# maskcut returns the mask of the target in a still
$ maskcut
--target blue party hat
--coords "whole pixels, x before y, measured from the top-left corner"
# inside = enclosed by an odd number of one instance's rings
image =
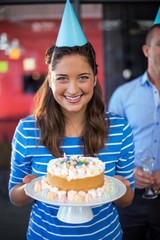
[[[159,8],[154,22],[154,26],[156,24],[160,24],[160,6]]]
[[[66,46],[69,47],[78,46],[82,46],[86,44],[87,42],[86,38],[83,32],[79,22],[75,13],[69,0],[67,0],[64,11],[60,27],[56,43],[55,45],[58,47],[62,47]]]

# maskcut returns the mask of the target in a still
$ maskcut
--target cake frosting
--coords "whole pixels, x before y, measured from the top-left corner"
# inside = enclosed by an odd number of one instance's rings
[[[48,183],[52,186],[57,187],[61,190],[69,191],[70,190],[83,191],[87,191],[91,189],[97,189],[98,187],[102,187],[104,184],[104,170],[105,166],[103,162],[97,158],[91,157],[77,157],[73,156],[68,159],[67,157],[59,158],[51,160],[48,165],[47,170],[47,177]]]
[[[47,169],[47,175],[40,180],[35,183],[35,192],[39,192],[49,200],[57,200],[64,203],[67,202],[73,202],[77,203],[86,202],[91,202],[99,198],[109,199],[114,192],[115,188],[114,182],[112,179],[104,177],[104,173],[105,165],[99,158],[91,157],[79,157],[73,156],[68,159],[65,155],[63,158],[59,158],[51,160],[48,164]]]

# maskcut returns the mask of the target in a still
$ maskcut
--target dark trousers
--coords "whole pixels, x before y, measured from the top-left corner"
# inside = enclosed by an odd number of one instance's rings
[[[129,206],[125,208],[118,208],[121,226],[123,231],[123,236],[122,240],[160,240],[160,195],[158,198],[151,200],[147,200],[142,198],[142,194],[145,190],[136,190],[135,192],[135,196],[132,204]]]

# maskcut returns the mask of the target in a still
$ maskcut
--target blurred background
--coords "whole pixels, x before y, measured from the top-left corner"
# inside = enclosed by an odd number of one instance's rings
[[[10,167],[11,141],[17,124],[20,119],[32,113],[33,100],[36,92],[43,82],[47,71],[47,66],[45,63],[45,52],[48,47],[55,43],[64,8],[65,1],[43,0],[36,1],[24,0],[0,0],[0,224],[1,240],[21,240],[26,239],[25,235],[31,206],[27,206],[22,208],[16,208],[10,204],[8,196],[8,182]],[[93,44],[97,54],[97,62],[99,66],[99,78],[103,91],[106,104],[115,88],[127,81],[143,73],[146,68],[146,60],[143,55],[141,49],[146,32],[150,26],[152,26],[159,7],[159,1],[135,0],[112,1],[110,0],[97,1],[91,0],[76,0],[71,2],[81,23],[83,30],[86,35],[88,40]]]

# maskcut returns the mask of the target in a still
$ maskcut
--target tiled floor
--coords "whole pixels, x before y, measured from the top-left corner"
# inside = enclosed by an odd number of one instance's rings
[[[0,171],[0,239],[3,240],[26,240],[26,233],[28,222],[30,211],[31,206],[20,207],[16,207],[11,204],[8,197],[7,184],[8,183],[7,179],[7,175],[3,176],[5,175]]]

